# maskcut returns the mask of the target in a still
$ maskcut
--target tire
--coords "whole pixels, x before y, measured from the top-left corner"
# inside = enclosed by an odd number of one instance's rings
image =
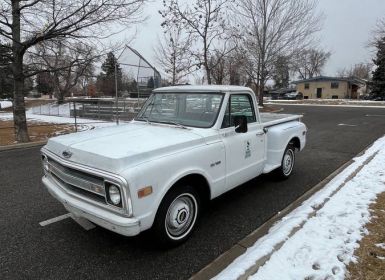
[[[192,187],[188,185],[181,185],[183,186],[178,186],[167,193],[160,205],[152,228],[153,233],[156,237],[156,243],[162,248],[174,247],[186,241],[191,236],[199,217],[201,209],[201,201],[198,192]]]
[[[295,148],[290,142],[286,148],[281,161],[281,165],[277,170],[276,168],[275,174],[279,179],[283,180],[287,179],[291,176],[295,163]]]

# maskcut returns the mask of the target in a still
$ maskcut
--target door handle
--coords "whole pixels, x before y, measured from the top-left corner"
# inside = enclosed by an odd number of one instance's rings
[[[265,134],[264,132],[260,132],[255,135],[257,136],[261,136]]]

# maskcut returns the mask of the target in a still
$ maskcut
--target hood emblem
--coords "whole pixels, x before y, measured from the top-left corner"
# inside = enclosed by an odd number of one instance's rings
[[[66,150],[62,152],[63,157],[67,158],[67,159],[71,157],[72,155],[72,153],[70,151]]]

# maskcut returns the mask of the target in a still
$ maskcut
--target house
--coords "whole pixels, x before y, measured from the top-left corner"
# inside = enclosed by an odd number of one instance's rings
[[[353,77],[343,77],[341,78],[337,77],[333,77],[320,76],[312,78],[293,82],[296,86],[297,92],[302,93],[305,99],[315,99],[319,98],[326,99],[359,99],[360,90],[366,86],[366,82],[361,79]]]

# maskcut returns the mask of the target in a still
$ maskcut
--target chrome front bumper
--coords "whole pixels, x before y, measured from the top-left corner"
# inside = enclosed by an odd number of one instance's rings
[[[125,236],[134,236],[140,234],[140,223],[138,219],[125,217],[106,210],[86,202],[69,194],[59,186],[55,184],[55,182],[46,175],[41,180],[51,195],[61,202],[68,211],[76,216],[84,218],[102,227]]]

